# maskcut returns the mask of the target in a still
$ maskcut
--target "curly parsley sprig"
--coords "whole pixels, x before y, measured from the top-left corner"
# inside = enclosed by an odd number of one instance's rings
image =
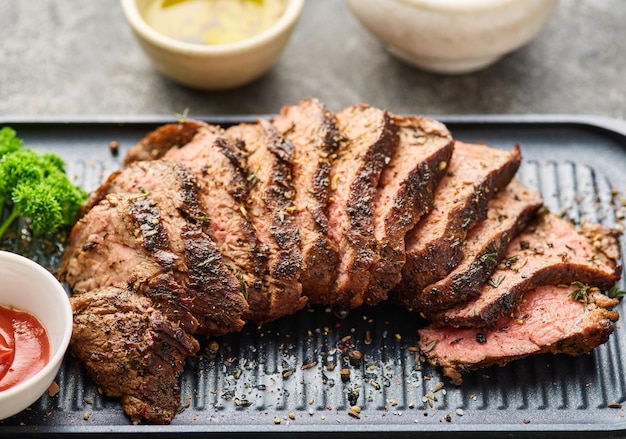
[[[12,223],[20,217],[29,220],[34,234],[41,234],[53,232],[62,226],[73,225],[78,210],[89,194],[69,180],[65,172],[65,164],[59,156],[51,153],[41,153],[22,147],[23,141],[16,137],[16,132],[7,126],[0,130],[0,240]]]

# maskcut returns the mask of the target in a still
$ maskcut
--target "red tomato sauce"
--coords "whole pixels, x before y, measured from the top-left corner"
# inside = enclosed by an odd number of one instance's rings
[[[0,306],[0,391],[5,390],[21,382],[35,374],[45,366],[49,360],[50,348],[49,341],[46,330],[40,321],[31,313],[8,307]]]

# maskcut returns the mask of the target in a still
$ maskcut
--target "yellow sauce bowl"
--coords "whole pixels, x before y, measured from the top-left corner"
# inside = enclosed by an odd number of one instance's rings
[[[279,18],[268,28],[243,40],[221,44],[203,44],[195,42],[182,41],[159,32],[148,23],[147,19],[157,3],[163,0],[121,0],[121,5],[125,16],[134,34],[145,52],[152,61],[157,69],[170,78],[188,87],[209,90],[228,89],[237,87],[250,83],[268,71],[279,58],[291,35],[304,7],[304,0],[286,0],[285,10]]]

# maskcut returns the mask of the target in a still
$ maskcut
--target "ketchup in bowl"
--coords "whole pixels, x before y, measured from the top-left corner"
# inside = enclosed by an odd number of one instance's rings
[[[5,390],[21,382],[34,375],[48,363],[50,356],[50,345],[46,329],[40,321],[31,313],[10,307],[0,306],[0,391]]]

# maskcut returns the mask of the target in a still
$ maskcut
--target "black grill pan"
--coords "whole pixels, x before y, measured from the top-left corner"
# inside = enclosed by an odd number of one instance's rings
[[[170,425],[133,425],[122,412],[118,401],[102,396],[77,361],[68,354],[57,378],[61,391],[54,397],[45,395],[29,409],[0,423],[0,438],[43,436],[250,437],[404,437],[456,437],[471,438],[508,437],[626,437],[626,379],[624,363],[626,348],[622,318],[609,342],[588,355],[577,357],[541,355],[466,375],[463,386],[455,387],[440,376],[440,371],[419,360],[416,329],[425,323],[417,316],[391,304],[360,308],[342,319],[323,307],[309,308],[261,328],[248,327],[241,333],[203,341],[202,355],[189,360],[181,383],[184,408]],[[524,160],[518,176],[524,183],[543,192],[546,206],[575,220],[586,218],[612,226],[620,226],[624,215],[622,195],[626,198],[626,122],[596,117],[544,116],[434,116],[445,123],[457,139],[509,149],[516,143],[521,146]],[[67,161],[69,174],[90,191],[120,165],[125,150],[158,125],[174,120],[160,117],[71,119],[13,118],[0,118],[0,126],[11,125],[29,148],[56,152]],[[250,121],[253,117],[198,117],[221,125]],[[111,141],[120,143],[119,155],[112,154]],[[348,413],[354,405],[361,407],[359,418]],[[350,357],[355,349],[363,355],[359,362]],[[341,368],[350,370],[350,377],[342,377]],[[57,260],[39,261],[54,266]],[[626,315],[621,303],[617,310]]]

